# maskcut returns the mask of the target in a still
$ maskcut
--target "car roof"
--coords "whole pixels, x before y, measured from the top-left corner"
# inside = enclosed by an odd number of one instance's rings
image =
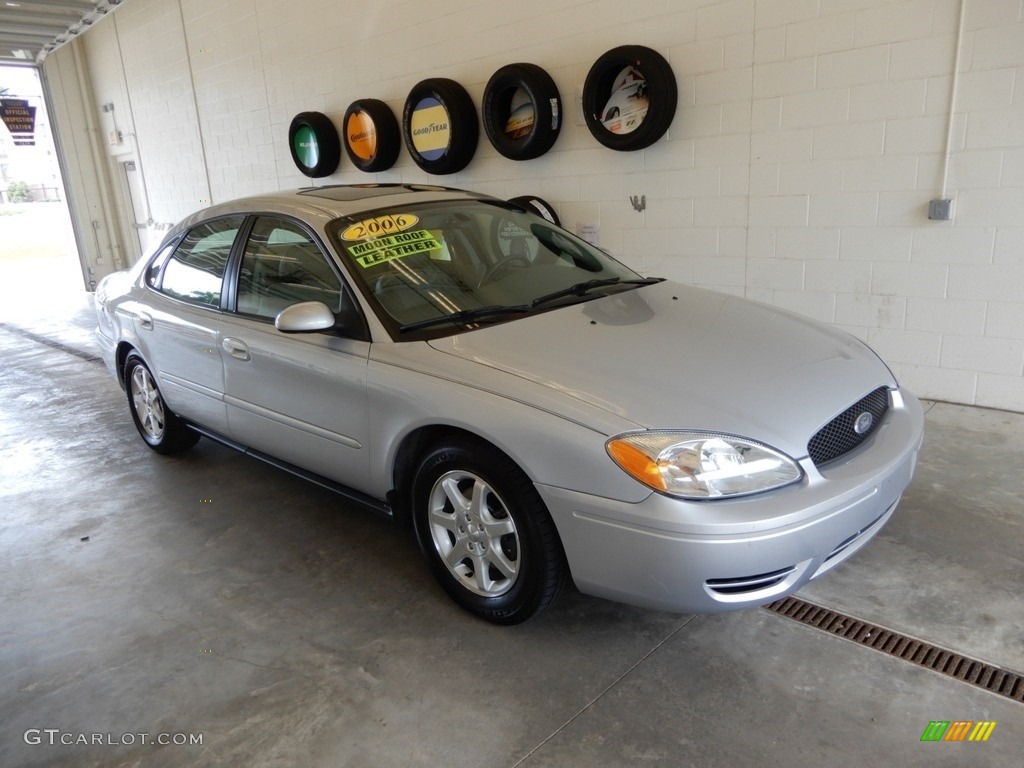
[[[280,213],[293,215],[308,222],[323,225],[332,220],[391,205],[397,206],[417,203],[456,200],[468,201],[493,199],[488,196],[457,189],[439,186],[416,184],[355,184],[303,188],[260,194],[216,204],[192,214],[177,225],[172,231],[178,232],[199,222],[225,215],[245,213]]]

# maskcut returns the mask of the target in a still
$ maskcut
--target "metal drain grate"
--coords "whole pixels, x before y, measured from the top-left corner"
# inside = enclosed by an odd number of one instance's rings
[[[821,607],[797,598],[788,597],[765,606],[770,611],[840,637],[1008,698],[1024,704],[1024,676],[873,624],[833,610]]]

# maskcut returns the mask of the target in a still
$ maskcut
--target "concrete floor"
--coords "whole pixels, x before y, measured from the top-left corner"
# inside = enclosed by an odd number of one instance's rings
[[[407,533],[320,490],[206,440],[182,458],[165,459],[146,449],[133,428],[124,397],[101,364],[40,342],[44,338],[93,355],[89,299],[79,293],[66,309],[17,307],[9,295],[0,308],[0,591],[0,766],[444,766],[448,768],[641,765],[700,766],[788,765],[1011,766],[1024,764],[1024,706],[759,609],[713,616],[680,616],[635,609],[570,593],[545,615],[520,627],[498,628],[473,619],[455,607],[434,583]],[[917,475],[893,521],[865,551],[801,593],[804,598],[1024,673],[1024,511],[1024,416],[935,403],[927,411],[927,436]],[[931,720],[993,720],[999,723],[987,743],[921,743],[921,734]],[[201,736],[202,744],[162,746],[141,742],[162,733]],[[97,733],[104,744],[62,745]]]

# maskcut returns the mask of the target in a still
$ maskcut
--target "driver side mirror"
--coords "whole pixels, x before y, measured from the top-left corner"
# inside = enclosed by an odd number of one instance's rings
[[[281,311],[275,318],[275,326],[280,332],[291,333],[315,332],[332,329],[336,324],[335,315],[327,305],[319,301],[308,301],[290,305]]]

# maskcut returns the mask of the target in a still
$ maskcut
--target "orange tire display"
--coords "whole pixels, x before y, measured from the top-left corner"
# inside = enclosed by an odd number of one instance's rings
[[[365,172],[376,172],[390,169],[398,158],[401,142],[398,122],[393,112],[384,102],[374,99],[362,99],[354,102],[348,107],[343,120],[343,134],[346,153],[357,168]]]

